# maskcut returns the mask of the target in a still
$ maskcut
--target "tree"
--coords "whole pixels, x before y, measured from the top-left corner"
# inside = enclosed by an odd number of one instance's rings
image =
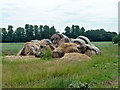
[[[43,34],[44,32],[43,25],[40,25],[39,30],[40,28],[39,34],[39,38],[42,39],[44,38]]]
[[[26,34],[25,32],[26,40],[27,42],[29,39],[28,40],[29,36],[29,24],[26,24],[25,26]]]
[[[34,31],[35,37],[34,35],[35,39],[37,39],[39,38],[39,34],[38,27],[36,24],[34,27]]]
[[[34,30],[32,25],[27,24],[25,25],[26,33],[26,40],[28,41],[32,41],[30,40],[34,39],[34,35],[33,32]]]
[[[81,35],[85,35],[85,30],[83,26],[80,30],[80,27],[77,25],[72,25],[72,27],[71,28],[67,26],[65,29],[65,33],[64,34],[69,37],[72,38],[76,38]]]
[[[73,24],[71,30],[71,35],[72,37],[70,38],[75,38],[75,26]]]
[[[74,25],[72,25],[71,33],[75,34],[74,33]]]
[[[92,41],[112,41],[112,38],[118,34],[114,32],[107,32],[103,29],[99,29],[101,30],[98,29],[96,30],[89,30],[85,32],[85,36],[87,37]]]
[[[0,29],[3,31],[1,33],[2,37],[2,42],[7,42],[7,32],[5,28]]]
[[[13,26],[12,25],[8,25],[8,32],[7,36],[8,38],[8,42],[13,42],[14,40],[13,33],[14,35]]]
[[[50,28],[50,37],[54,34],[56,33],[56,29],[54,27],[54,26]]]
[[[34,35],[33,31],[34,33],[33,25],[31,25],[30,24],[28,33],[29,37],[28,36],[29,40],[29,41],[33,39],[34,39]]]
[[[20,27],[16,29],[15,34],[15,42],[24,42],[25,40],[25,33],[24,28],[22,28]]]
[[[73,38],[76,38],[81,35],[83,35],[79,32],[81,31],[78,25],[75,25],[75,32],[74,30],[75,34],[75,37]]]
[[[13,27],[12,25],[8,25],[8,29],[7,30],[4,28],[0,28],[2,37],[2,41],[5,42],[25,42],[30,41],[34,39],[40,39],[38,40],[45,39],[49,39],[52,35],[56,33],[60,33],[58,30],[57,32],[54,26],[52,27],[47,26],[49,25],[42,26],[44,25],[40,25],[39,27],[36,25],[32,26],[34,25],[25,24],[25,28],[18,27],[15,31],[13,31]],[[84,27],[81,27],[81,30],[80,27],[77,25],[72,25],[71,29],[69,26],[66,26],[64,30],[66,31],[62,33],[64,34],[70,38],[77,38],[78,36],[83,35],[87,37],[92,41],[109,41],[113,40],[115,44],[118,40],[119,42],[117,35],[116,37],[117,33],[115,32],[109,32],[108,30],[108,32],[103,29],[91,30],[87,30],[86,32]],[[114,37],[116,38],[113,38]]]
[[[80,32],[81,30],[81,35],[85,35],[85,31],[84,27],[81,27]]]
[[[64,34],[69,37],[70,37],[71,32],[70,31],[70,27],[66,26],[65,31],[65,33]]]
[[[49,26],[45,25],[43,28],[44,30],[43,35],[44,33],[44,38],[47,39],[51,38],[50,37],[50,31]]]

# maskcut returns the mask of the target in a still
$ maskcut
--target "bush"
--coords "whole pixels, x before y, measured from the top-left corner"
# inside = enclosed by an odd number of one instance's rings
[[[120,47],[120,34],[116,36],[112,39],[112,41],[115,45],[116,44],[118,43]]]
[[[118,36],[115,36],[112,40],[112,41],[114,44],[118,43],[119,39],[118,40]]]
[[[41,51],[40,58],[44,60],[48,60],[52,59],[52,53],[50,49],[46,49],[43,51]]]

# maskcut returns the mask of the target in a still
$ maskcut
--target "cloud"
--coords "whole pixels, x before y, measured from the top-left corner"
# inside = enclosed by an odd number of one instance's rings
[[[82,27],[82,26],[86,28],[87,30],[90,29],[96,29],[103,28],[109,31],[116,31],[117,33],[117,24],[118,14],[117,10],[118,6],[118,1],[120,0],[8,0],[10,1],[3,0],[2,4],[0,7],[2,10],[2,21],[1,23],[0,21],[1,27],[7,27],[8,24],[12,25],[16,28],[20,26],[23,27],[26,23],[34,25],[44,25],[55,26],[55,27],[58,31],[63,32],[65,27],[67,26],[71,26],[72,24],[76,24]]]

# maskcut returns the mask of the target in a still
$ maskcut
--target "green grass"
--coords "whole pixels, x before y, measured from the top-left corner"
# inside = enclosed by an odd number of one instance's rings
[[[11,55],[16,55],[21,48],[23,47],[24,43],[2,43],[2,56]],[[1,46],[1,42],[0,44]]]
[[[114,45],[110,42],[93,42],[93,44],[94,44],[100,48],[102,53],[101,55],[92,56],[90,61],[84,60],[86,61],[76,62],[70,62],[68,63],[60,61],[60,59],[46,60],[30,60],[26,61],[22,60],[10,61],[6,60],[3,56],[2,63],[2,87],[4,88],[8,87],[13,88],[17,87],[18,88],[67,88],[71,82],[72,83],[74,81],[78,81],[85,82],[89,84],[91,88],[96,88],[117,87],[118,84],[115,83],[111,84],[107,82],[111,81],[109,82],[114,82],[118,77],[118,50],[117,45]],[[3,44],[3,50],[10,51],[14,52],[15,55],[19,49],[22,47],[23,43],[21,44],[13,44],[17,48],[9,48],[8,45],[9,45],[13,46],[10,44]]]

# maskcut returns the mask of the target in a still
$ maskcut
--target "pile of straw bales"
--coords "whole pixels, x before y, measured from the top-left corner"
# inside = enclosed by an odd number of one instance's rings
[[[39,57],[42,51],[43,53],[45,49],[50,49],[52,53],[52,57],[55,58],[60,58],[64,56],[66,57],[68,57],[68,54],[67,55],[67,56],[65,55],[67,54],[65,53],[71,53],[69,54],[70,56],[73,52],[74,56],[76,52],[78,54],[83,54],[80,56],[84,56],[87,55],[89,57],[93,55],[96,55],[101,54],[100,49],[91,43],[89,39],[87,37],[83,36],[79,36],[75,39],[69,38],[66,36],[62,34],[58,33],[57,33],[53,35],[52,35],[50,39],[36,40],[31,40],[30,42],[26,42],[23,47],[18,53],[17,55],[20,56],[26,56],[33,55],[37,57]]]

